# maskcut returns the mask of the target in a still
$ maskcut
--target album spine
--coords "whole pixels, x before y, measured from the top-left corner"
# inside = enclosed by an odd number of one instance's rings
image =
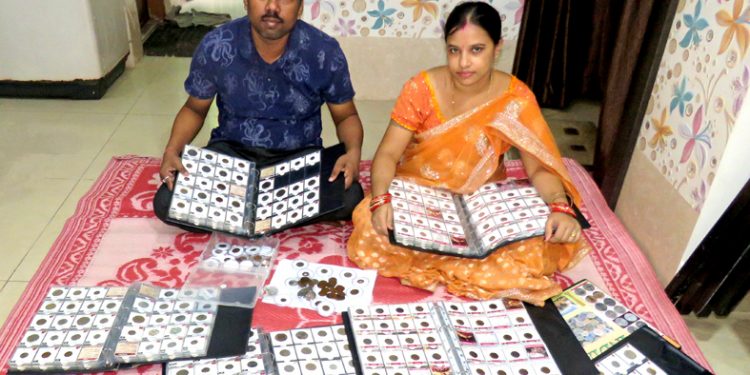
[[[471,369],[465,356],[461,348],[457,333],[448,315],[444,302],[437,302],[432,304],[432,310],[433,316],[439,325],[438,332],[444,345],[444,349],[449,355],[449,360],[451,363],[451,374],[462,375],[471,375]]]
[[[454,193],[453,197],[464,232],[469,248],[469,252],[471,256],[476,256],[484,252],[481,241],[478,236],[474,227],[471,222],[469,209],[463,195]]]
[[[245,211],[245,215],[243,224],[243,228],[245,231],[245,235],[251,236],[255,234],[255,219],[258,205],[257,204],[259,188],[260,172],[255,163],[248,160],[249,165],[249,169],[245,200],[246,204]]]
[[[107,354],[113,363],[107,367],[111,367],[114,363],[125,362],[117,356],[117,347],[122,331],[127,324],[130,315],[132,311],[135,300],[140,294],[140,289],[144,284],[140,282],[136,282],[129,287],[128,290],[123,298],[120,308],[116,314],[115,323],[109,337],[104,345],[105,349],[109,351]]]

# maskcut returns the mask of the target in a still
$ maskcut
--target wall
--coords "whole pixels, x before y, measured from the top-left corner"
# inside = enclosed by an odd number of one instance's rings
[[[105,75],[127,52],[127,38],[122,0],[4,0],[0,21],[0,80],[32,81],[37,80],[48,80],[65,81],[77,79],[98,79]]]
[[[726,207],[725,199],[706,199],[710,196],[734,197],[738,189],[722,183],[715,189],[718,174],[733,181],[733,186],[741,186],[738,172],[747,170],[747,164],[735,164],[732,158],[722,158],[735,153],[730,147],[747,141],[746,134],[733,132],[741,109],[749,104],[744,101],[748,88],[750,25],[750,7],[741,0],[682,0],[679,4],[633,156],[617,206],[617,213],[653,264],[662,283],[668,283],[687,254],[691,253],[697,243],[690,238],[700,236]],[[711,204],[702,221],[698,222],[706,202]]]
[[[357,92],[357,100],[392,100],[396,98],[403,84],[408,78],[422,70],[445,63],[444,45],[442,39],[442,26],[450,10],[461,0],[304,0],[303,19],[338,39],[349,61],[352,80]],[[503,20],[503,49],[496,65],[499,70],[511,72],[523,8],[523,0],[488,0],[500,13]],[[230,14],[234,19],[247,14],[240,0],[171,0],[172,4],[182,6],[182,13],[194,10]]]

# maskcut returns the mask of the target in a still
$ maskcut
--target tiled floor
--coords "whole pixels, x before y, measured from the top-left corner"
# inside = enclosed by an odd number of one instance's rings
[[[190,59],[146,57],[135,69],[128,69],[102,100],[96,101],[37,100],[0,98],[0,192],[0,238],[4,238],[0,271],[0,324],[6,321],[10,311],[61,230],[66,219],[72,215],[80,198],[90,187],[112,156],[127,154],[161,156],[174,116],[185,99],[182,84]],[[700,345],[719,374],[745,374],[750,362],[750,302],[746,304],[729,319],[687,319]],[[369,101],[357,103],[366,131],[363,158],[371,158],[383,133],[392,102]],[[565,111],[544,111],[548,118],[596,121],[598,108],[595,103],[582,102]],[[194,143],[201,145],[206,143],[210,128],[216,124],[215,107],[210,114],[208,122]],[[324,130],[324,143],[335,143],[335,130],[326,115]]]

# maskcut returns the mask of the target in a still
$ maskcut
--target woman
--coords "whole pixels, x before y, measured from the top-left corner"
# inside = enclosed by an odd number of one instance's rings
[[[455,7],[445,23],[447,65],[421,72],[405,84],[394,108],[389,126],[376,153],[372,168],[372,195],[361,202],[354,212],[354,231],[348,243],[348,257],[362,268],[376,268],[382,276],[400,278],[404,284],[430,290],[443,283],[451,293],[478,299],[508,297],[539,304],[562,289],[547,275],[572,266],[590,249],[581,236],[581,228],[568,205],[568,198],[580,205],[580,199],[561,160],[559,152],[531,91],[513,76],[493,69],[493,63],[501,49],[501,20],[496,10],[484,2],[467,2]],[[436,255],[412,250],[390,244],[387,235],[393,224],[388,188],[394,176],[424,185],[437,187],[464,194],[472,192],[485,183],[505,179],[503,155],[512,146],[517,148],[529,179],[552,210],[546,225],[544,238],[538,237],[514,243],[497,250],[485,259],[472,259]]]

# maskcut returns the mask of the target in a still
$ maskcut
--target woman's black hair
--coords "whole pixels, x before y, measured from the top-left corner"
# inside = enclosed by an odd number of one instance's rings
[[[459,4],[452,10],[446,21],[444,29],[444,40],[447,42],[448,37],[456,31],[468,23],[476,25],[485,30],[495,44],[498,44],[502,38],[502,22],[499,14],[495,8],[485,2],[477,1],[470,1]]]

